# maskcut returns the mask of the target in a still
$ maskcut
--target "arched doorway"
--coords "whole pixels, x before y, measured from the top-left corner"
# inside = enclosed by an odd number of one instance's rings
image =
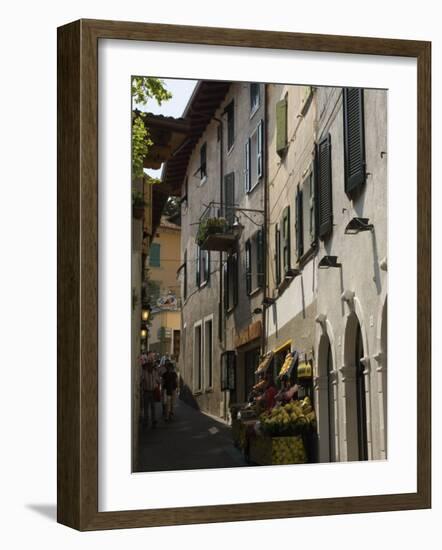
[[[337,400],[332,348],[330,340],[327,334],[323,334],[320,340],[318,358],[318,372],[319,376],[318,381],[319,417],[319,430],[320,462],[333,462],[337,460],[337,448],[336,405]]]
[[[356,314],[353,311],[348,318],[345,336],[345,394],[346,426],[347,454],[347,460],[357,460],[361,461],[368,460],[368,441],[367,418],[367,394],[364,359],[365,355],[364,345],[361,327],[359,320]]]

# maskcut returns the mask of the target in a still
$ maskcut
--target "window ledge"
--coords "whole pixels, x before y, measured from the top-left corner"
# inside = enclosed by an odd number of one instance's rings
[[[214,388],[213,387],[209,387],[205,389],[205,393],[212,393],[214,392]]]
[[[200,186],[204,185],[207,181],[208,178],[207,175],[202,178],[201,179],[199,185]]]
[[[247,189],[247,194],[249,194],[253,192],[255,188],[259,185],[262,179],[262,176],[260,176],[256,182],[254,184],[248,191]]]
[[[263,290],[262,287],[257,287],[249,293],[248,294],[249,297],[253,297],[259,294]]]
[[[204,288],[208,285],[208,280],[205,281],[198,286],[199,291],[200,290]]]
[[[195,390],[197,391],[193,391],[193,395],[196,396],[201,396],[203,392],[201,391],[203,390]]]

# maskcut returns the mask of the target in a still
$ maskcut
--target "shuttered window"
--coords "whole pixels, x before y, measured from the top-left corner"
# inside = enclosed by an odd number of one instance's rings
[[[296,231],[296,249],[298,261],[302,256],[304,252],[304,234],[303,227],[304,223],[303,218],[303,190],[299,189],[298,188],[296,196],[296,221],[295,225]]]
[[[199,246],[197,246],[196,261],[196,286],[199,287],[200,285],[201,278],[200,267],[200,257],[201,251]]]
[[[331,231],[333,219],[332,208],[332,192],[331,169],[331,143],[330,134],[329,134],[317,144],[316,157],[317,187],[318,197],[317,196],[318,216],[318,236],[323,239]]]
[[[276,148],[277,152],[281,157],[285,154],[287,147],[287,97],[277,102],[276,107]]]
[[[258,132],[257,155],[257,174],[258,178],[261,178],[263,174],[263,123],[262,119],[259,123],[258,128]]]
[[[275,280],[277,286],[281,283],[281,246],[280,229],[277,223],[275,226]]]
[[[248,295],[252,292],[252,262],[251,241],[247,240],[245,244],[245,261],[246,283],[246,289]]]
[[[196,284],[198,288],[208,282],[210,278],[210,253],[208,250],[204,250],[197,246],[196,272]]]
[[[264,284],[264,232],[261,228],[257,233],[256,246],[256,259],[257,281],[257,288],[263,288]]]
[[[207,144],[205,143],[201,146],[200,153],[200,176],[201,180],[205,179],[207,176]]]
[[[235,130],[234,107],[234,103],[232,100],[229,105],[226,107],[225,111],[227,115],[227,149],[228,151],[233,147],[234,143]]]
[[[236,252],[229,256],[226,263],[224,267],[224,305],[226,310],[230,310],[234,308],[237,304],[238,300],[238,256]]]
[[[184,259],[183,264],[184,262],[183,273],[183,296],[184,300],[186,300],[188,291],[187,284],[188,286],[187,277],[187,248],[184,252]]]
[[[229,223],[233,224],[235,217],[235,183],[234,172],[225,175],[224,182],[224,187],[225,211],[225,216]]]
[[[350,193],[356,189],[365,182],[366,176],[364,124],[363,90],[358,88],[343,88],[343,95],[344,142],[345,178],[345,192]]]
[[[244,170],[244,184],[245,192],[247,193],[250,191],[251,187],[251,181],[250,158],[250,138],[246,141],[245,148],[245,153],[244,157],[245,161]]]
[[[150,267],[160,267],[160,252],[161,248],[160,244],[156,243],[152,243],[150,247],[149,256],[149,263]]]
[[[282,257],[282,261],[283,271],[284,275],[291,267],[290,248],[290,208],[288,205],[283,211],[281,222],[281,237]]]

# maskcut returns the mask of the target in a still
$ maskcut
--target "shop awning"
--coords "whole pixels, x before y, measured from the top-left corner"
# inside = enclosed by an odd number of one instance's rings
[[[271,351],[266,354],[255,372],[255,374],[259,374],[265,372],[269,366],[272,359],[273,359],[274,353],[275,352]]]
[[[290,346],[291,348],[292,340],[293,339],[289,339],[281,345],[273,350],[273,354],[276,354],[282,351],[286,348]]]

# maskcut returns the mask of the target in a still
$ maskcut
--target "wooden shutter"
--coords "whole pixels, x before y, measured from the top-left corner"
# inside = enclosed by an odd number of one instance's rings
[[[245,148],[245,155],[244,178],[244,185],[245,191],[246,193],[250,191],[251,186],[251,182],[250,159],[250,138],[246,141]]]
[[[149,263],[150,267],[160,267],[160,255],[161,245],[157,243],[152,243],[150,247],[149,254]]]
[[[201,255],[200,248],[201,247],[197,246],[197,250],[196,267],[196,284],[198,288],[200,286],[201,278],[201,273],[200,269],[201,265]]]
[[[258,288],[263,288],[264,284],[264,268],[265,270],[264,261],[264,232],[262,229],[257,232],[257,251],[256,256],[257,260],[256,264],[257,274],[257,284]]]
[[[237,306],[238,300],[238,255],[239,254],[235,253],[232,256],[232,275],[233,279],[232,282],[232,286],[233,288],[231,290],[233,294],[233,307]]]
[[[227,150],[230,150],[234,143],[235,126],[234,113],[234,102],[232,101],[227,107],[225,111],[227,112]]]
[[[317,223],[316,216],[317,218],[316,209],[316,174],[314,169],[312,169],[308,177],[309,195],[309,223],[310,245],[312,246],[315,244],[317,236]]]
[[[323,238],[331,231],[333,219],[332,208],[331,151],[331,144],[330,133],[325,138],[320,141],[317,146],[316,158],[317,180],[318,233],[319,237]]]
[[[280,229],[277,223],[275,226],[275,280],[277,286],[281,283],[281,246]]]
[[[235,212],[234,208],[235,200],[234,172],[225,175],[224,181],[225,183],[225,216],[229,223],[233,224],[235,217]]]
[[[295,223],[296,231],[296,247],[298,260],[301,258],[304,252],[304,246],[303,223],[303,190],[298,189],[296,196],[296,225]]]
[[[224,308],[226,312],[229,308],[229,259],[227,259],[224,264],[223,268],[224,282]]]
[[[281,233],[282,255],[283,260],[282,263],[283,269],[283,273],[285,273],[289,270],[291,265],[290,252],[290,207],[288,206],[284,208],[281,220]]]
[[[200,175],[201,179],[202,179],[207,176],[207,144],[205,143],[201,146],[200,153]]]
[[[185,301],[187,298],[187,248],[184,252],[184,257],[183,280],[183,297]]]
[[[258,125],[258,132],[257,155],[257,172],[258,178],[261,178],[263,174],[263,121],[261,120]]]
[[[350,193],[365,182],[366,174],[365,149],[363,95],[363,90],[358,88],[343,88],[343,95],[344,140],[345,180],[345,192]]]
[[[250,240],[247,240],[245,244],[245,264],[246,270],[245,268],[246,274],[246,288],[247,294],[250,294],[252,290],[252,277],[251,254],[251,244]]]
[[[287,146],[287,99],[285,98],[277,102],[276,107],[276,147],[277,153],[281,156],[283,156],[286,150]]]

